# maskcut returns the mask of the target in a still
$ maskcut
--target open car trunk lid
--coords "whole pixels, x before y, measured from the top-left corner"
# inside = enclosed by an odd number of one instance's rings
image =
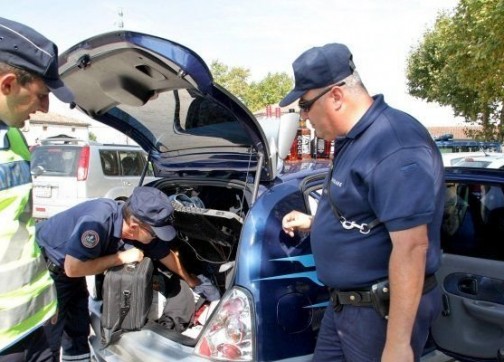
[[[75,94],[75,106],[91,117],[124,133],[135,141],[150,154],[156,176],[161,177],[176,172],[187,174],[202,174],[222,171],[223,175],[242,178],[248,173],[252,172],[263,181],[275,179],[275,165],[266,138],[258,122],[245,106],[224,89],[214,83],[208,67],[196,53],[177,43],[150,35],[126,31],[118,31],[104,34],[85,40],[60,55],[60,71],[62,79]]]

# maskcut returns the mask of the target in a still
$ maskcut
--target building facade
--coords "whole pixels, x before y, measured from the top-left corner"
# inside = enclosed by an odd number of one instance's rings
[[[87,141],[89,140],[89,128],[90,124],[84,121],[67,117],[59,114],[49,112],[45,113],[37,112],[31,116],[30,120],[26,121],[25,125],[22,129],[22,132],[26,139],[29,146],[35,145],[45,138],[57,136],[66,136]]]

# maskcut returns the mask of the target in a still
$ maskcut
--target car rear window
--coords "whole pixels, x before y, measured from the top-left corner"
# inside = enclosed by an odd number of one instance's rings
[[[32,171],[38,167],[42,167],[42,175],[52,176],[73,177],[77,175],[77,165],[81,147],[75,146],[67,146],[63,147],[59,146],[39,146],[32,151],[31,166]]]
[[[173,91],[163,92],[154,97],[145,105],[141,107],[124,105],[124,104],[109,112],[133,128],[141,130],[145,128],[151,132],[156,141],[156,146],[163,152],[168,150],[175,151],[222,147],[230,147],[235,145],[252,144],[247,132],[242,125],[229,110],[212,99],[207,99],[191,90],[180,89]]]

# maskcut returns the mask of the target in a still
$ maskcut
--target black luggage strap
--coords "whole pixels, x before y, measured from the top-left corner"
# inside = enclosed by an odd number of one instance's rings
[[[122,324],[125,318],[129,312],[131,305],[130,300],[131,292],[128,290],[124,290],[122,293],[123,297],[122,302],[119,309],[119,317],[117,321],[107,334],[102,327],[102,345],[105,347],[109,345],[109,344],[117,339],[122,332]]]
[[[336,311],[340,311],[343,305],[347,305],[367,307],[374,307],[371,290],[373,286],[367,289],[351,291],[343,291],[332,288],[329,288],[330,294],[330,299],[332,304]],[[436,275],[432,274],[425,277],[423,289],[422,294],[426,294],[432,290],[437,286],[437,281],[435,276]],[[383,292],[387,293],[390,291],[386,290]]]

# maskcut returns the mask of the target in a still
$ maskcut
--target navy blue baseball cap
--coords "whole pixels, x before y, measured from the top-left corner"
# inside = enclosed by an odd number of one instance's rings
[[[0,18],[0,61],[17,68],[20,68],[41,77],[46,85],[58,99],[66,103],[72,102],[74,97],[71,91],[67,88],[59,77],[58,68],[58,49],[56,45],[42,35],[31,28],[19,23],[4,18]]]
[[[325,87],[339,82],[352,74],[355,68],[350,50],[344,44],[332,43],[319,47],[314,47],[301,54],[293,63],[293,67],[295,79],[295,88],[280,101],[279,106],[283,107],[289,105],[309,90]]]
[[[170,219],[173,212],[173,208],[171,203],[166,194],[156,188],[145,186],[136,187],[127,202],[134,216],[144,223],[150,226],[158,238],[165,241],[171,241],[176,235],[176,231],[172,225]]]

